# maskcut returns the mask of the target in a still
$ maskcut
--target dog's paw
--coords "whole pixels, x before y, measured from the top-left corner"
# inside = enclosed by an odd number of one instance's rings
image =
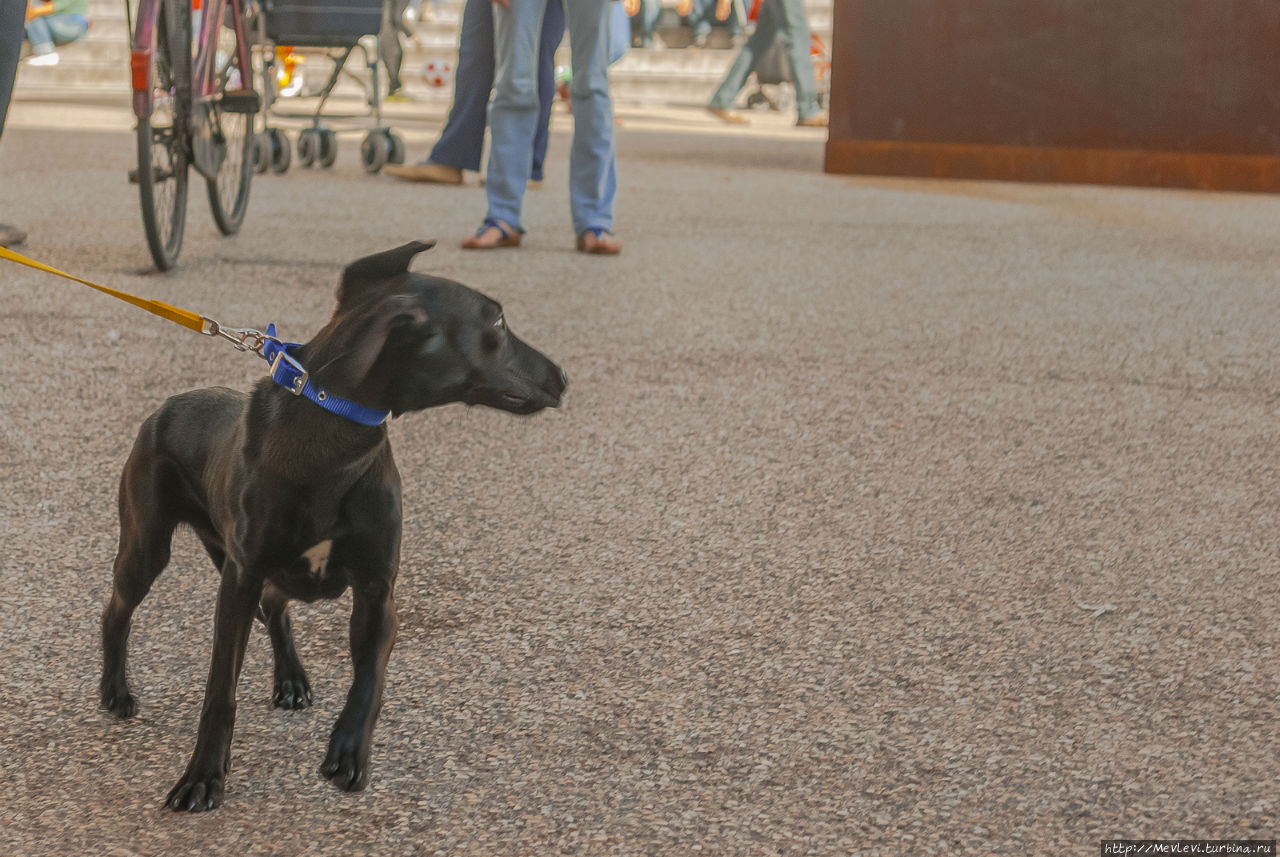
[[[166,799],[165,807],[176,812],[201,812],[216,809],[223,801],[224,775],[195,774],[188,772],[171,791]]]
[[[282,678],[278,677],[275,681],[272,701],[274,706],[280,708],[288,710],[299,710],[309,707],[313,700],[312,692],[309,682],[304,673],[293,677]]]
[[[137,712],[137,705],[135,697],[126,690],[103,692],[101,706],[119,718],[124,719],[133,717]]]
[[[336,787],[344,791],[358,791],[364,789],[368,781],[369,750],[366,744],[357,738],[353,738],[336,729],[331,737],[328,753],[319,771]]]

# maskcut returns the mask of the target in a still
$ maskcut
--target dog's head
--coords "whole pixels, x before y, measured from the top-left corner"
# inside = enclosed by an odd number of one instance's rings
[[[331,320],[301,352],[305,363],[318,380],[368,407],[391,410],[395,415],[454,402],[485,405],[519,414],[530,414],[548,407],[558,407],[568,382],[563,369],[512,333],[499,303],[457,282],[407,271],[414,255],[434,246],[434,242],[414,242],[359,260],[346,267],[337,293],[338,306]]]

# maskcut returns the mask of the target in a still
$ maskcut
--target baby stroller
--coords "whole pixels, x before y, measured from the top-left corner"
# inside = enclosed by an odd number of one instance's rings
[[[262,31],[270,42],[280,46],[332,49],[329,55],[334,65],[329,79],[319,94],[319,102],[310,118],[311,126],[298,132],[297,151],[302,166],[332,167],[337,155],[337,132],[325,124],[324,119],[355,119],[359,116],[327,114],[323,111],[353,52],[360,50],[370,79],[364,87],[373,126],[362,140],[360,154],[362,166],[368,173],[378,173],[386,163],[402,163],[405,155],[404,141],[382,122],[376,41],[382,28],[385,0],[261,0]],[[262,172],[269,168],[278,173],[286,172],[290,163],[288,139],[279,127],[266,127],[260,136],[255,158],[257,171]],[[275,100],[274,93],[276,55],[268,51],[264,70],[268,112]],[[372,50],[362,38],[373,36],[376,44]]]

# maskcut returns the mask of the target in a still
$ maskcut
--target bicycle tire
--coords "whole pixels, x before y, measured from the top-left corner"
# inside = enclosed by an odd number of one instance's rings
[[[223,97],[229,90],[251,88],[253,78],[252,61],[249,69],[239,69],[236,33],[234,27],[229,25],[230,8],[218,27],[215,78],[215,95],[210,104],[209,120],[213,137],[226,149],[216,176],[206,180],[209,202],[215,223],[222,234],[231,235],[239,231],[247,209],[254,168],[254,114],[223,109]]]
[[[191,75],[189,18],[178,12],[175,0],[161,0],[154,33],[149,73],[152,107],[147,116],[138,119],[136,131],[140,204],[145,233],[152,258],[160,270],[170,270],[176,263],[183,241],[188,193],[189,149],[188,111]]]

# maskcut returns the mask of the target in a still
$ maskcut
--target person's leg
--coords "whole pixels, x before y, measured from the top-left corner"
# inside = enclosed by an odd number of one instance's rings
[[[716,18],[716,0],[694,0],[694,9],[689,16],[689,22],[694,30],[694,45],[700,47],[707,47],[707,38],[712,30],[712,23]]]
[[[26,4],[17,0],[0,0],[0,137],[2,137],[13,86],[18,68],[24,31],[24,21]],[[7,247],[21,244],[26,238],[26,232],[14,226],[0,223],[0,246]],[[0,191],[0,201],[7,197]]]
[[[543,166],[548,146],[550,117],[557,95],[555,76],[555,52],[563,38],[566,26],[563,0],[548,0],[541,30],[538,64],[538,88],[539,110],[537,131],[534,138],[531,180],[537,182],[543,181]]]
[[[780,31],[783,35],[796,97],[798,119],[802,121],[820,115],[820,108],[817,101],[817,89],[814,66],[812,61],[810,31],[805,10],[804,0],[764,0],[763,7],[775,6],[774,12],[781,21]]]
[[[607,66],[611,66],[619,62],[626,54],[630,48],[630,21],[625,12],[623,4],[619,2],[615,2],[610,5],[609,36],[609,45],[607,55]]]
[[[47,19],[49,15],[35,18],[26,23],[25,28],[26,39],[31,43],[33,54],[38,57],[53,53],[55,49],[52,33]]]
[[[580,241],[589,230],[596,233],[592,240],[600,240],[599,232],[610,232],[613,225],[613,202],[616,190],[616,164],[614,138],[614,118],[607,68],[612,26],[615,20],[611,3],[601,3],[596,0],[566,0],[573,71],[570,93],[574,114],[574,130],[570,161],[570,202],[574,230]]]
[[[642,27],[642,44],[646,47],[652,45],[656,27],[662,11],[660,0],[641,0],[640,12]]]
[[[479,171],[489,102],[494,80],[494,23],[491,0],[467,0],[461,24],[458,63],[455,74],[453,103],[445,126],[428,159],[428,163],[444,165],[461,170]]]
[[[24,32],[24,24],[26,4],[12,0],[0,0],[0,136],[2,136],[5,119],[19,63]]]
[[[403,59],[403,47],[401,41],[401,35],[403,27],[403,14],[408,0],[383,0],[383,16],[378,36],[378,44],[379,54],[388,76],[388,95],[397,93],[402,89],[401,70]]]
[[[708,107],[714,112],[718,111],[726,113],[732,110],[737,96],[757,62],[771,47],[776,37],[778,29],[778,19],[772,5],[773,0],[765,0],[761,6],[755,31],[746,41],[728,70],[721,84],[710,100]]]
[[[74,42],[84,37],[89,29],[89,20],[81,15],[67,15],[51,15],[41,19],[47,22],[49,33],[55,46],[60,47]]]
[[[537,0],[518,0],[509,7],[494,6],[494,50],[496,59],[494,96],[489,115],[491,143],[488,161],[486,192],[488,203],[487,221],[500,222],[520,232],[523,197],[531,174],[533,141],[537,128],[539,109],[536,78],[541,27],[546,4]]]
[[[743,22],[738,13],[745,7],[740,6],[736,1],[731,6],[726,20],[726,24],[731,37],[736,38],[742,35],[743,29]]]

